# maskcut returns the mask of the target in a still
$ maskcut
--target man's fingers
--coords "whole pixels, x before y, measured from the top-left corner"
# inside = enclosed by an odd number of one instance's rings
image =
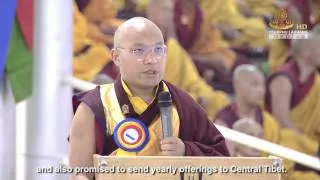
[[[160,143],[161,154],[164,156],[183,156],[185,151],[185,146],[183,142],[177,137],[167,137],[169,138],[164,138]]]
[[[161,154],[163,156],[171,156],[175,154],[174,151],[162,151]]]
[[[177,144],[178,143],[178,139],[175,137],[169,137],[162,139],[160,143],[161,144]]]
[[[174,151],[178,148],[174,145],[176,144],[163,144],[160,146],[162,152],[163,151]]]

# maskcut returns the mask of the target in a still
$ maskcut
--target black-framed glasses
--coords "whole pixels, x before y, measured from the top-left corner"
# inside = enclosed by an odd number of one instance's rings
[[[150,48],[144,47],[135,47],[131,48],[117,47],[113,49],[116,49],[129,50],[129,52],[132,56],[138,60],[144,60],[147,56],[150,51],[151,51],[153,57],[156,58],[161,58],[165,55],[166,51],[166,45],[155,45],[157,46],[149,47]]]

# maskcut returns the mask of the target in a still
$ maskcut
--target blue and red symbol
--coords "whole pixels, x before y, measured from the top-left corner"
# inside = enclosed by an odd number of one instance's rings
[[[148,129],[144,124],[144,123],[139,120],[132,118],[127,118],[117,124],[115,128],[113,137],[116,144],[119,148],[129,152],[137,152],[143,149],[148,142],[149,140],[149,133]]]

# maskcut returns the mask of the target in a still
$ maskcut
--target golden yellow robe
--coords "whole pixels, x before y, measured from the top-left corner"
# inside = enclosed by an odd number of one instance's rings
[[[76,5],[74,3],[74,17],[73,40],[73,51],[74,55],[73,60],[73,72],[75,77],[88,81],[92,81],[95,77],[102,69],[111,59],[111,54],[108,48],[104,44],[96,43],[88,37],[88,23],[84,16],[80,13]],[[90,47],[86,50],[83,50],[87,48],[85,47]]]
[[[264,139],[266,140],[280,145],[286,147],[311,155],[316,156],[319,146],[318,142],[311,139],[305,135],[299,134],[289,129],[282,129],[278,123],[269,113],[263,111],[263,119],[264,117],[263,126],[263,131]],[[303,172],[294,170],[294,161],[284,160],[284,166],[288,172],[287,174],[284,174],[284,179],[293,180],[318,180],[320,177],[316,173],[309,171]],[[267,154],[262,154],[265,155]]]
[[[230,43],[230,45],[237,47],[247,44],[251,47],[262,47],[268,45],[267,32],[267,28],[265,24],[261,18],[248,18],[243,16],[240,12],[235,1],[236,0],[200,0],[201,6],[204,12],[208,15],[209,21],[213,24],[222,24],[227,25],[235,29],[240,30],[241,34],[240,38]]]
[[[214,117],[216,113],[226,106],[229,102],[228,96],[224,92],[215,90],[206,83],[203,78],[199,75],[197,70],[192,60],[188,54],[183,48],[176,40],[171,38],[167,40],[167,58],[165,74],[164,79],[168,81],[186,91],[196,100],[200,97],[206,98],[209,102],[208,108],[206,111],[209,117]]]
[[[269,53],[268,62],[271,74],[273,72],[274,72],[283,65],[284,65],[286,61],[289,56],[290,52],[290,48],[289,47],[283,40],[279,40],[273,39],[270,44],[270,49]]]
[[[294,107],[294,108],[290,110],[289,115],[290,120],[292,121],[294,125],[298,127],[307,135],[311,138],[319,142],[320,142],[320,92],[320,77],[319,73],[317,73],[315,79],[315,81],[308,93],[299,104]]]

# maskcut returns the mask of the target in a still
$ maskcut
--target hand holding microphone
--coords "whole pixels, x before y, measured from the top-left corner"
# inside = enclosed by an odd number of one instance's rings
[[[185,145],[182,140],[177,137],[172,136],[172,137],[163,138],[160,142],[161,155],[166,156],[184,156],[185,154]]]
[[[160,143],[160,147],[163,156],[183,156],[185,153],[185,145],[182,140],[177,137],[172,136],[172,101],[171,96],[169,92],[162,92],[160,93],[159,94],[158,103],[160,108],[161,120],[163,134],[163,138]]]

